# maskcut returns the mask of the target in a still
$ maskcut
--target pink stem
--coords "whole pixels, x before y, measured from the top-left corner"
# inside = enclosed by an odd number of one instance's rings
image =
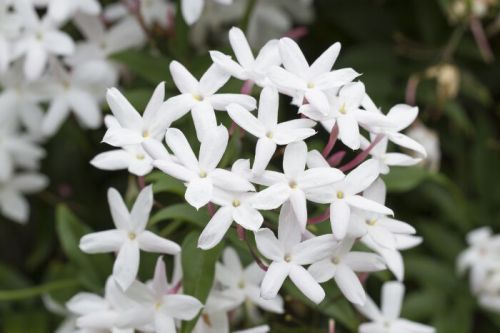
[[[337,124],[338,123],[335,123],[331,130],[328,142],[324,149],[322,153],[323,157],[325,157],[329,156],[337,140],[339,132],[339,128]]]
[[[335,321],[332,319],[330,319],[329,322],[329,333],[335,333]]]
[[[246,239],[245,230],[241,225],[237,224],[237,233],[240,240],[243,241]]]
[[[177,294],[182,286],[182,281],[179,281],[175,286],[167,290],[167,294]]]
[[[299,26],[301,27],[297,27],[290,30],[284,34],[284,37],[288,37],[295,40],[298,40],[304,37],[309,33],[309,29],[305,26]]]
[[[263,262],[259,256],[255,251],[251,245],[248,238],[245,238],[248,248],[253,258],[257,264],[263,271],[267,271],[268,270],[268,266]]]
[[[254,83],[252,80],[245,80],[243,84],[240,91],[241,94],[250,95],[251,95],[253,89]]]
[[[216,210],[215,205],[211,202],[209,202],[207,206],[207,209],[210,216],[213,217],[215,214]]]
[[[494,56],[489,43],[482,25],[479,19],[473,16],[470,20],[470,28],[475,39],[476,43],[485,62],[490,63],[494,60]]]
[[[142,176],[141,176],[137,178],[139,188],[142,189],[146,186],[145,182],[145,178]]]
[[[410,76],[407,83],[405,95],[405,100],[408,105],[415,105],[416,103],[416,99],[417,87],[419,82],[418,78],[414,76]]]
[[[346,164],[339,168],[341,171],[345,172],[350,170],[354,168],[363,162],[365,158],[369,155],[370,151],[374,148],[374,146],[380,142],[384,136],[383,134],[378,134],[373,142],[365,149],[359,153],[356,157]]]
[[[312,225],[320,223],[325,221],[329,219],[330,215],[330,210],[328,207],[323,213],[317,216],[309,218],[307,221],[307,224],[312,224]]]
[[[328,158],[328,163],[333,167],[337,167],[342,161],[345,156],[346,152],[347,151],[338,151]]]

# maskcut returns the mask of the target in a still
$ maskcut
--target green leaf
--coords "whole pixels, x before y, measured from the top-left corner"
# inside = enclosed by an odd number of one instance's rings
[[[91,232],[90,228],[79,221],[75,215],[64,205],[59,205],[56,210],[56,227],[60,243],[65,254],[71,262],[80,269],[81,273],[79,277],[83,283],[89,288],[96,290],[100,290],[104,284],[105,280],[111,274],[111,261],[109,255],[88,255],[82,252],[79,247],[79,243],[82,236]]]
[[[135,74],[152,84],[156,85],[163,81],[172,82],[168,77],[170,60],[160,55],[153,55],[149,52],[138,50],[127,50],[127,51],[113,55],[111,58],[127,66]]]
[[[421,167],[416,166],[414,167],[392,167],[388,175],[382,176],[387,186],[387,190],[390,192],[406,192],[411,190],[415,188],[427,179],[429,172]]]
[[[184,240],[182,247],[182,252],[183,286],[184,293],[192,296],[205,303],[213,284],[215,272],[215,265],[219,257],[223,247],[223,242],[211,250],[205,251],[198,248],[197,244],[199,236],[199,232],[191,232]],[[183,323],[181,333],[190,333],[196,324],[197,318],[191,321]]]
[[[63,289],[70,288],[77,286],[81,283],[76,279],[70,279],[64,280],[50,282],[45,284],[28,288],[9,290],[0,290],[0,301],[10,301],[30,298],[38,296],[47,293]]]
[[[183,197],[185,192],[185,188],[184,184],[180,181],[172,177],[167,175],[162,172],[155,171],[150,174],[145,178],[148,183],[154,183],[153,189],[155,194],[165,192],[172,193],[177,195]]]
[[[150,225],[153,225],[161,221],[170,220],[179,220],[188,222],[194,224],[198,226],[203,227],[207,224],[210,219],[206,209],[197,210],[188,204],[184,203],[180,203],[171,205],[160,210],[155,214],[153,216],[150,221]]]
[[[37,310],[22,313],[16,312],[5,314],[5,316],[2,320],[2,331],[10,333],[43,333],[54,332],[50,329],[49,322],[49,318],[46,313],[42,313],[44,312]]]

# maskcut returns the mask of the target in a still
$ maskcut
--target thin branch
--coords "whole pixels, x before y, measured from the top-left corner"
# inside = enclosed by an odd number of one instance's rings
[[[350,170],[362,163],[369,154],[374,147],[380,142],[385,135],[381,134],[378,134],[375,139],[367,148],[362,151],[353,159],[349,162],[343,166],[339,168],[341,171],[345,172]]]

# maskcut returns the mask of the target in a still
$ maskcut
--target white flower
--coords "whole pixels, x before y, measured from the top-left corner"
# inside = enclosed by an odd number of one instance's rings
[[[157,253],[176,254],[180,252],[180,246],[169,240],[160,237],[145,229],[153,203],[153,195],[152,186],[147,186],[139,194],[130,213],[118,192],[112,188],[108,190],[108,200],[111,212],[116,229],[98,232],[86,235],[80,240],[80,246],[81,250],[87,253],[101,253],[117,251],[118,252],[113,269],[113,277],[123,290],[127,289],[135,280],[139,267],[140,250]]]
[[[21,30],[22,25],[20,18],[16,13],[12,13],[9,9],[6,0],[0,0],[0,74],[2,74],[7,70],[11,60],[12,60],[14,54],[13,46],[13,42],[18,36]]]
[[[77,68],[73,68],[72,72],[68,73],[58,61],[51,61],[51,68],[53,73],[52,80],[44,82],[51,97],[51,101],[46,115],[41,124],[43,134],[48,135],[53,135],[60,127],[72,110],[77,119],[83,127],[94,129],[98,128],[102,122],[102,116],[99,104],[99,98],[93,94],[92,85],[81,78],[82,72]]]
[[[348,300],[355,304],[364,304],[366,300],[366,294],[360,281],[355,272],[371,272],[383,270],[386,267],[382,258],[376,254],[367,252],[351,251],[355,238],[345,238],[332,250],[330,250],[329,257],[320,261],[313,263],[308,270],[315,280],[321,283],[325,282],[333,278],[341,291]]]
[[[217,123],[214,110],[226,110],[227,105],[234,103],[239,104],[247,110],[252,110],[256,108],[256,102],[254,98],[250,96],[241,94],[215,94],[231,77],[217,65],[213,64],[205,73],[198,82],[185,67],[176,61],[173,61],[170,65],[171,74],[175,84],[182,94],[171,98],[167,102],[168,108],[177,111],[176,120],[190,111],[193,119],[198,138],[201,142],[204,134],[214,131],[217,126]]]
[[[305,170],[307,157],[308,153],[306,144],[302,141],[290,143],[287,147],[286,146],[283,161],[283,167],[284,173],[272,171],[265,171],[262,176],[263,179],[268,179],[270,186],[256,195],[256,202],[255,207],[259,209],[273,209],[278,207],[286,201],[290,202],[294,212],[296,215],[300,226],[304,229],[307,221],[307,200],[315,201],[313,194],[317,189],[331,186],[336,182],[341,181],[344,177],[342,172],[329,166],[323,167],[319,167]]]
[[[168,0],[141,0],[140,3],[140,12],[145,24],[149,27],[153,27],[154,24],[157,24],[162,27],[167,28],[176,23],[173,21],[175,12],[175,6]]]
[[[340,50],[340,44],[336,43],[329,48],[310,66],[304,56],[298,45],[291,38],[282,38],[279,42],[279,48],[284,68],[274,66],[269,73],[269,77],[281,92],[293,97],[293,103],[300,107],[304,102],[304,98],[315,108],[325,115],[329,112],[328,94],[332,89],[340,87],[351,81],[359,75],[353,69],[349,68],[331,71],[332,67],[336,60]]]
[[[252,328],[243,330],[235,331],[232,333],[266,333],[270,332],[270,327],[267,325],[263,325]]]
[[[109,127],[103,139],[104,142],[117,147],[122,147],[128,145],[139,144],[150,139],[160,141],[165,133],[171,122],[169,118],[168,110],[164,107],[164,102],[165,86],[163,81],[156,88],[142,116],[116,88],[112,88],[107,91],[107,100],[112,112],[120,126],[113,126]]]
[[[170,286],[167,280],[164,262],[160,256],[157,262],[154,276],[152,284],[148,286],[142,283],[135,281],[125,293],[138,304],[129,310],[122,312],[116,323],[118,327],[141,329],[145,326],[152,326],[156,332],[177,332],[175,320],[191,320],[196,316],[203,306],[197,299],[191,296],[178,294],[173,294],[169,293]]]
[[[0,112],[2,119],[8,118],[12,118],[15,124],[12,126],[22,125],[27,129],[32,137],[40,138],[42,136],[40,127],[44,114],[40,104],[44,97],[41,92],[39,84],[27,81],[24,76],[21,62],[16,62],[4,73],[0,76],[0,80],[2,91],[0,94]]]
[[[205,4],[205,0],[181,0],[181,8],[182,14],[187,24],[190,25],[194,24],[200,17],[203,10]],[[232,0],[213,0],[221,4],[229,5],[234,1]]]
[[[77,316],[76,325],[86,333],[89,332],[95,333],[103,331],[110,331],[124,333],[133,333],[133,330],[118,330],[115,326],[115,322],[121,312],[126,310],[134,306],[134,302],[129,299],[120,289],[113,278],[109,277],[106,283],[104,297],[94,294],[86,292],[81,292],[74,296],[66,303],[66,307],[75,315]]]
[[[258,138],[252,171],[257,175],[261,174],[267,167],[278,145],[286,145],[292,142],[303,140],[317,133],[311,128],[315,125],[314,121],[306,119],[295,119],[278,124],[279,95],[276,89],[271,87],[265,87],[262,91],[260,96],[258,114],[258,118],[254,117],[249,111],[236,104],[230,104],[227,108],[228,113],[237,124],[245,130]]]
[[[337,95],[332,94],[328,95],[328,108],[326,113],[318,109],[312,104],[302,105],[298,111],[310,118],[321,122],[324,127],[327,131],[331,132],[336,123],[339,131],[338,137],[345,145],[354,150],[360,149],[361,137],[359,127],[360,125],[370,131],[373,126],[387,126],[393,124],[381,114],[368,111],[361,109],[361,104],[365,95],[365,88],[363,83],[359,82],[355,82],[347,84],[341,88]]]
[[[498,267],[498,263],[500,259],[500,235],[493,235],[491,228],[487,227],[483,227],[472,231],[467,235],[467,243],[469,244],[469,248],[463,251],[458,257],[457,262],[457,266],[460,273],[464,272],[468,269],[470,269],[470,280],[471,288],[474,293],[479,293],[485,286],[485,281],[489,273],[493,268]]]
[[[18,223],[26,223],[28,219],[30,210],[28,201],[24,198],[23,194],[30,194],[38,192],[45,188],[48,184],[48,178],[42,175],[33,173],[23,173],[11,176],[8,180],[0,181],[0,210],[2,215]]]
[[[25,24],[25,29],[16,46],[16,56],[25,55],[24,66],[24,71],[25,77],[29,80],[34,80],[39,78],[42,74],[48,61],[50,55],[59,55],[66,56],[72,54],[75,48],[74,42],[69,35],[59,30],[54,22],[47,16],[40,20],[35,10],[28,2],[22,0],[16,3],[19,9],[19,12],[23,19]]]
[[[159,160],[155,161],[154,165],[161,170],[175,178],[179,179],[186,182],[187,189],[185,194],[185,198],[189,204],[198,209],[206,204],[212,199],[213,195],[214,186],[218,187],[222,190],[240,192],[246,192],[255,190],[253,185],[245,179],[227,170],[218,168],[217,167],[226,149],[228,142],[228,134],[227,130],[224,126],[220,125],[201,142],[199,155],[199,159],[197,159],[183,133],[179,129],[170,128],[166,134],[166,141],[168,146],[173,152],[179,163],[173,161]]]
[[[150,173],[153,168],[153,160],[144,149],[141,145],[137,144],[135,145],[127,145],[120,149],[117,149],[101,153],[94,157],[90,162],[94,166],[100,169],[107,170],[121,170],[125,169],[137,176],[143,176]],[[112,116],[109,115],[105,117],[105,122],[108,128],[114,126],[120,127],[118,121]]]
[[[120,65],[111,59],[111,55],[133,48],[143,45],[145,39],[143,31],[135,18],[129,17],[118,22],[107,28],[99,17],[80,14],[77,14],[74,20],[75,25],[86,39],[77,43],[75,53],[70,56],[65,58],[65,62],[74,67],[85,68],[82,73],[87,75],[86,80],[94,83],[99,92],[118,83]]]
[[[28,135],[18,132],[14,125],[3,117],[0,120],[0,181],[8,179],[13,173],[17,166],[30,169],[38,169],[40,159],[45,156],[45,151],[34,143],[32,138]]]
[[[415,165],[421,162],[422,158],[415,158],[411,156],[401,153],[393,152],[387,152],[388,141],[388,137],[383,137],[379,142],[374,145],[370,152],[372,159],[376,160],[379,164],[379,172],[382,174],[388,174],[390,170],[390,166],[410,166]],[[370,142],[363,137],[361,139],[361,148],[365,149],[376,140],[376,135],[370,134],[371,142]]]
[[[261,285],[261,296],[265,299],[271,299],[275,298],[285,279],[289,276],[292,281],[303,294],[315,303],[319,303],[325,298],[325,293],[321,286],[317,283],[311,275],[303,266],[311,264],[322,259],[328,255],[329,251],[336,243],[332,235],[323,235],[301,242],[301,229],[289,204],[285,203],[281,209],[279,221],[278,236],[277,239],[270,229],[264,228],[255,233],[255,237],[258,250],[267,258],[273,261],[266,272]]]
[[[357,236],[362,237],[369,238],[381,246],[392,250],[396,250],[396,235],[411,235],[416,233],[415,229],[410,225],[404,222],[391,218],[384,214],[362,210],[353,210],[353,218],[351,221],[351,226],[358,232]],[[363,197],[381,205],[385,205],[386,189],[384,182],[379,178],[363,191]]]
[[[378,165],[376,161],[372,160],[368,160],[363,163],[353,170],[342,180],[327,187],[323,187],[320,191],[316,191],[311,196],[313,201],[321,203],[330,203],[330,220],[333,233],[337,239],[343,239],[347,232],[351,215],[352,208],[388,215],[393,215],[392,210],[372,200],[367,199],[359,194],[368,188],[378,177]],[[316,169],[316,165],[329,165],[324,159],[322,161],[310,155],[309,165],[314,167],[310,170]]]
[[[408,137],[412,138],[421,144],[424,148],[427,154],[426,158],[422,163],[432,171],[438,171],[440,167],[441,160],[441,156],[440,141],[439,136],[437,132],[427,127],[421,122],[415,122],[410,128],[407,132]]]
[[[234,221],[245,229],[253,231],[257,231],[261,226],[263,222],[263,217],[259,211],[253,207],[253,200],[256,194],[252,192],[232,192],[214,187],[213,190],[211,201],[220,207],[203,230],[198,241],[198,247],[206,250],[214,247],[221,241],[233,222]]]
[[[48,15],[53,19],[58,22],[63,22],[73,17],[76,13],[81,12],[89,15],[96,16],[100,15],[101,10],[101,6],[98,0],[70,0],[72,1],[64,0],[48,0]]]
[[[229,30],[229,39],[232,48],[238,62],[233,60],[228,56],[218,51],[211,51],[210,55],[213,61],[222,68],[233,76],[241,80],[250,80],[261,86],[269,85],[270,82],[267,76],[269,69],[273,66],[280,66],[281,60],[277,40],[270,40],[260,51],[256,58],[254,58],[252,51],[244,34],[239,28],[234,27]]]
[[[382,332],[393,333],[435,333],[435,328],[410,321],[408,320],[399,318],[401,310],[404,293],[404,285],[398,282],[386,282],[382,289],[381,311],[369,297],[364,306],[356,306],[358,310],[373,322],[360,324],[359,333],[378,333]]]
[[[231,295],[226,295],[214,288],[209,295],[205,305],[193,330],[193,333],[230,333],[230,324],[228,316],[228,311],[234,310],[237,305],[238,307],[237,300]]]
[[[260,285],[264,276],[264,271],[255,262],[243,268],[237,253],[233,248],[228,247],[224,250],[222,258],[224,263],[217,263],[216,268],[216,280],[224,287],[222,294],[236,299],[235,307],[245,304],[247,306],[257,306],[267,311],[280,314],[284,312],[283,304],[283,300],[278,294],[273,300],[266,300],[261,297],[260,292]]]
[[[421,144],[408,136],[399,132],[411,125],[415,120],[418,115],[418,107],[414,107],[404,104],[398,104],[393,106],[386,115],[387,120],[392,123],[392,126],[382,127],[378,128],[374,126],[369,130],[375,134],[385,134],[389,140],[397,145],[414,151],[424,158],[427,156],[425,149]],[[381,112],[374,104],[368,95],[366,95],[362,103],[365,109],[376,114]]]

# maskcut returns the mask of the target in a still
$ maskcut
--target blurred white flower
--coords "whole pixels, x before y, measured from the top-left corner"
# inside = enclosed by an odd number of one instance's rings
[[[102,9],[99,1],[97,0],[45,0],[48,4],[48,15],[53,19],[58,22],[64,22],[72,17],[79,12],[94,16],[98,16]]]
[[[175,5],[169,0],[141,0],[140,3],[140,9],[139,9],[145,24],[149,27],[151,27],[155,24],[157,24],[164,28],[168,28],[175,23],[173,20],[175,17]]]
[[[236,251],[232,247],[227,247],[224,251],[222,257],[222,263],[217,263],[216,268],[216,273],[215,278],[224,288],[221,293],[235,299],[234,308],[243,304],[248,308],[256,306],[266,311],[280,314],[284,312],[284,308],[283,299],[278,295],[272,300],[263,299],[260,294],[260,285],[265,274],[263,270],[254,262],[243,269],[243,267]]]
[[[20,17],[15,13],[9,10],[8,4],[6,0],[0,0],[0,74],[3,74],[7,70],[11,60],[12,60],[14,53],[13,46],[14,48],[14,42],[18,37],[22,27],[22,23]]]
[[[23,195],[36,193],[46,188],[49,182],[47,178],[43,175],[35,173],[22,173],[18,174],[12,175],[7,179],[0,182],[0,210],[2,215],[16,222],[25,224],[28,220],[30,211],[29,203]],[[4,167],[0,166],[0,170]]]
[[[382,292],[381,311],[375,304],[372,299],[368,298],[364,306],[360,306],[356,305],[356,308],[366,317],[372,322],[360,324],[359,333],[378,333],[382,332],[393,333],[434,333],[435,329],[432,327],[413,322],[399,318],[405,290],[404,285],[398,282],[388,282],[383,285]]]
[[[423,146],[427,154],[426,158],[421,163],[431,171],[435,172],[439,171],[441,162],[441,154],[440,141],[439,136],[437,132],[427,127],[421,122],[417,122],[412,126],[411,126],[407,132],[407,135],[411,138],[415,140]]]
[[[184,18],[187,24],[190,25],[194,24],[200,17],[203,11],[204,6],[206,0],[181,0],[181,11]],[[213,0],[221,4],[227,5],[231,4],[233,0]]]
[[[135,306],[121,313],[116,322],[117,326],[122,328],[139,329],[150,326],[157,332],[177,332],[175,320],[192,320],[199,312],[203,306],[196,298],[186,295],[169,293],[170,286],[167,279],[165,265],[161,256],[157,261],[153,281],[149,286],[145,284],[136,281],[126,290],[126,295],[132,300],[136,302]]]
[[[122,289],[126,290],[130,287],[136,278],[139,267],[140,254],[140,250],[157,253],[176,254],[180,252],[180,246],[174,242],[160,237],[149,231],[145,230],[153,203],[153,195],[152,186],[148,186],[141,191],[138,196],[130,213],[119,193],[113,188],[108,190],[108,200],[112,216],[116,229],[92,233],[83,236],[80,242],[80,249],[87,253],[95,253],[118,252],[113,269],[113,277]]]

